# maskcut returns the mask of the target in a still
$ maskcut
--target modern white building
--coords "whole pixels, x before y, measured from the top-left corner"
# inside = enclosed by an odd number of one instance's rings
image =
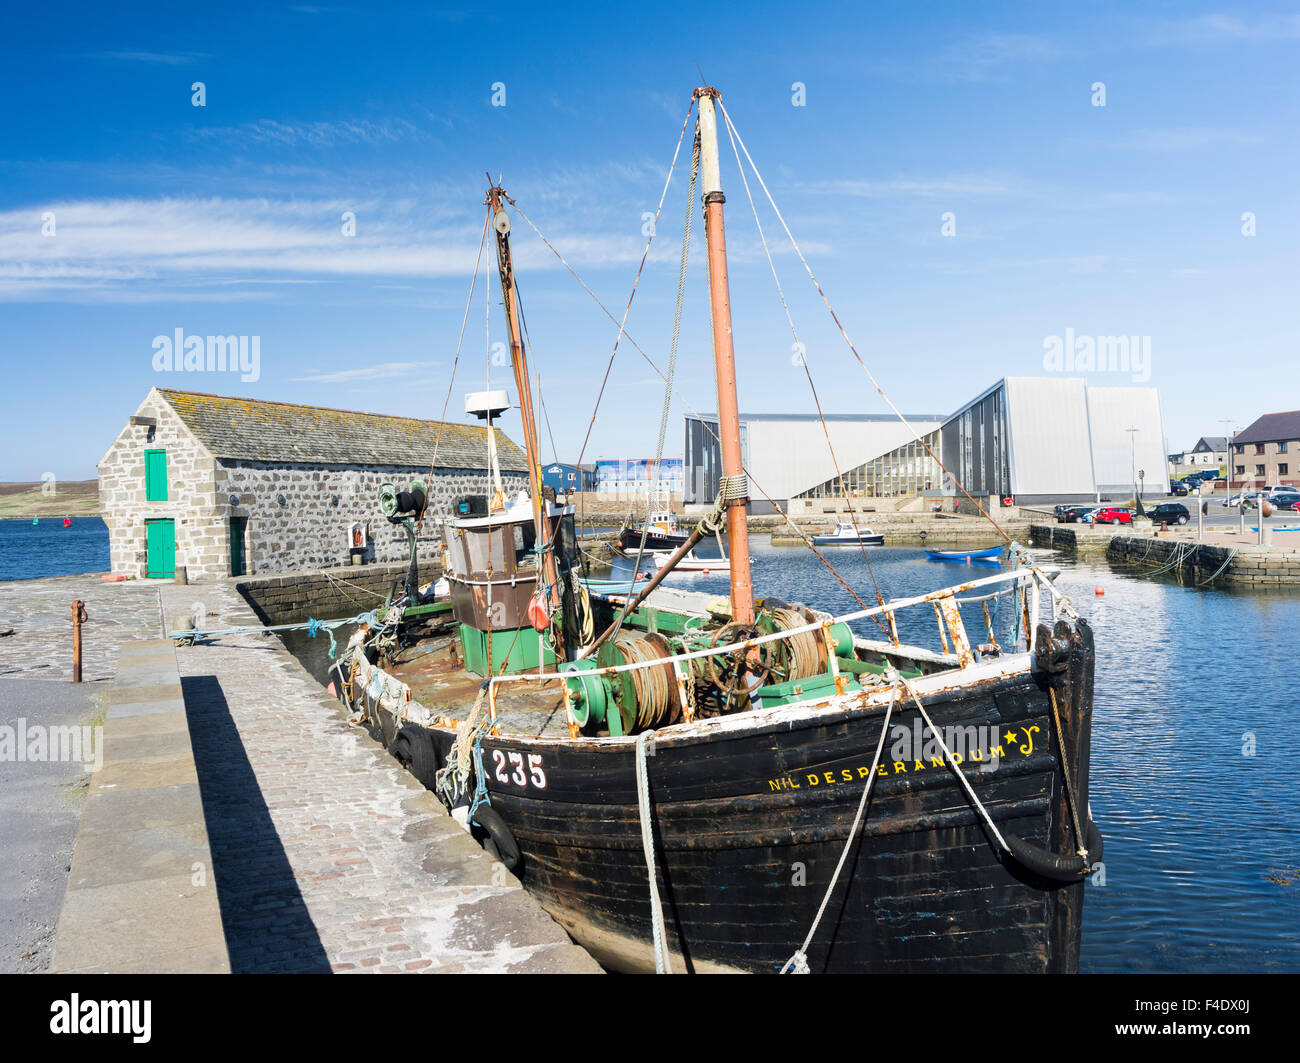
[[[1011,496],[1022,503],[1050,500],[1095,500],[1098,496],[1130,494],[1138,483],[1150,494],[1169,491],[1159,391],[1151,387],[1102,387],[1089,385],[1083,377],[1005,377],[948,418],[940,431],[941,459],[972,495]],[[945,492],[956,493],[955,484],[946,484]]]
[[[741,414],[742,463],[750,475],[751,512],[758,514],[784,509],[790,499],[798,497],[837,497],[840,493],[837,465],[852,496],[872,493],[865,481],[865,466],[870,460],[902,446],[913,438],[910,430],[894,414],[826,415],[825,426],[816,414]],[[685,418],[684,473],[683,493],[686,504],[711,504],[716,496],[721,470],[716,414]],[[910,414],[907,421],[921,433],[930,433],[943,422],[940,414]],[[919,468],[915,477],[917,488],[924,490],[927,474]],[[939,486],[931,473],[931,486]]]
[[[943,473],[943,467],[974,496],[1010,496],[1023,503],[1050,500],[1093,500],[1106,495],[1128,497],[1139,482],[1147,494],[1166,493],[1169,489],[1159,392],[1153,387],[1096,387],[1080,377],[1005,377],[946,417],[930,414],[907,415],[907,426],[894,415],[828,415],[825,430],[816,415],[741,415],[742,457],[751,481],[752,513],[764,513],[798,498],[877,497],[958,494],[956,483]],[[708,504],[716,494],[720,469],[715,417],[686,417],[685,462],[686,502]],[[827,443],[828,434],[838,460],[838,474]]]

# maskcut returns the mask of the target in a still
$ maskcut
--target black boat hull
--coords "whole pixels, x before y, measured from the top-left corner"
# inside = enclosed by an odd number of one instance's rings
[[[675,551],[685,543],[689,537],[689,533],[671,534],[653,531],[645,533],[645,550],[654,552]],[[618,546],[622,551],[635,553],[640,548],[642,533],[639,529],[625,528],[621,531],[618,541]]]
[[[882,708],[849,708],[834,712],[796,712],[746,726],[691,728],[683,738],[661,733],[648,763],[659,882],[674,970],[778,971],[807,935],[845,846],[884,720]],[[813,972],[1073,972],[1078,968],[1084,884],[1043,879],[1003,853],[942,758],[890,759],[897,726],[919,735],[919,714],[909,702],[896,707],[868,810],[807,956]],[[630,742],[502,737],[486,737],[482,746],[491,802],[523,854],[518,876],[549,912],[608,968],[631,971],[653,970],[649,896]],[[1049,853],[1067,857],[1077,851],[1049,692],[1055,690],[1076,806],[1086,818],[1093,665],[1092,631],[1081,622],[1056,628],[1069,653],[1054,675],[1041,669],[971,682],[922,699],[936,726],[988,728],[1001,738],[996,771],[976,770],[993,759],[989,743],[967,749],[965,774],[998,827]]]

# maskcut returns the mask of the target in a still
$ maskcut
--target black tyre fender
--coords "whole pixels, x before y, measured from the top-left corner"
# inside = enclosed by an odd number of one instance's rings
[[[489,804],[482,802],[472,816],[472,822],[481,827],[487,834],[487,843],[495,850],[494,854],[509,871],[516,872],[521,864],[521,854],[513,835],[498,812]]]
[[[429,734],[422,728],[407,724],[401,728],[394,737],[390,750],[395,759],[426,787],[432,790],[436,783],[436,774],[442,766],[440,753]]]
[[[1094,821],[1090,819],[1087,828],[1086,837],[1089,856],[1087,861],[1076,855],[1062,855],[1051,853],[1008,832],[1003,834],[1012,858],[1024,868],[1046,879],[1064,882],[1075,882],[1087,877],[1093,867],[1103,861],[1104,841]]]

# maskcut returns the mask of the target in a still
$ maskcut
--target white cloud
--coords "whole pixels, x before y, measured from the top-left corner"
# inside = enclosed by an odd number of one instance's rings
[[[427,369],[439,366],[441,363],[430,361],[419,361],[415,362],[388,362],[341,370],[312,374],[291,379],[295,382],[348,383],[363,380],[401,378],[415,375]]]

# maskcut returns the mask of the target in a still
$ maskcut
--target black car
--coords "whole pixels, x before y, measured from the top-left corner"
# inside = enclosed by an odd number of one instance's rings
[[[1185,496],[1189,494],[1191,489],[1197,485],[1195,484],[1189,485],[1182,482],[1171,483],[1171,494],[1177,497]]]
[[[1056,507],[1058,511],[1056,517],[1058,523],[1073,523],[1080,522],[1082,516],[1095,507],[1089,506],[1074,505],[1068,506]]]
[[[1186,506],[1180,503],[1163,503],[1151,507],[1147,510],[1147,514],[1154,524],[1186,524],[1190,519],[1190,513]]]

